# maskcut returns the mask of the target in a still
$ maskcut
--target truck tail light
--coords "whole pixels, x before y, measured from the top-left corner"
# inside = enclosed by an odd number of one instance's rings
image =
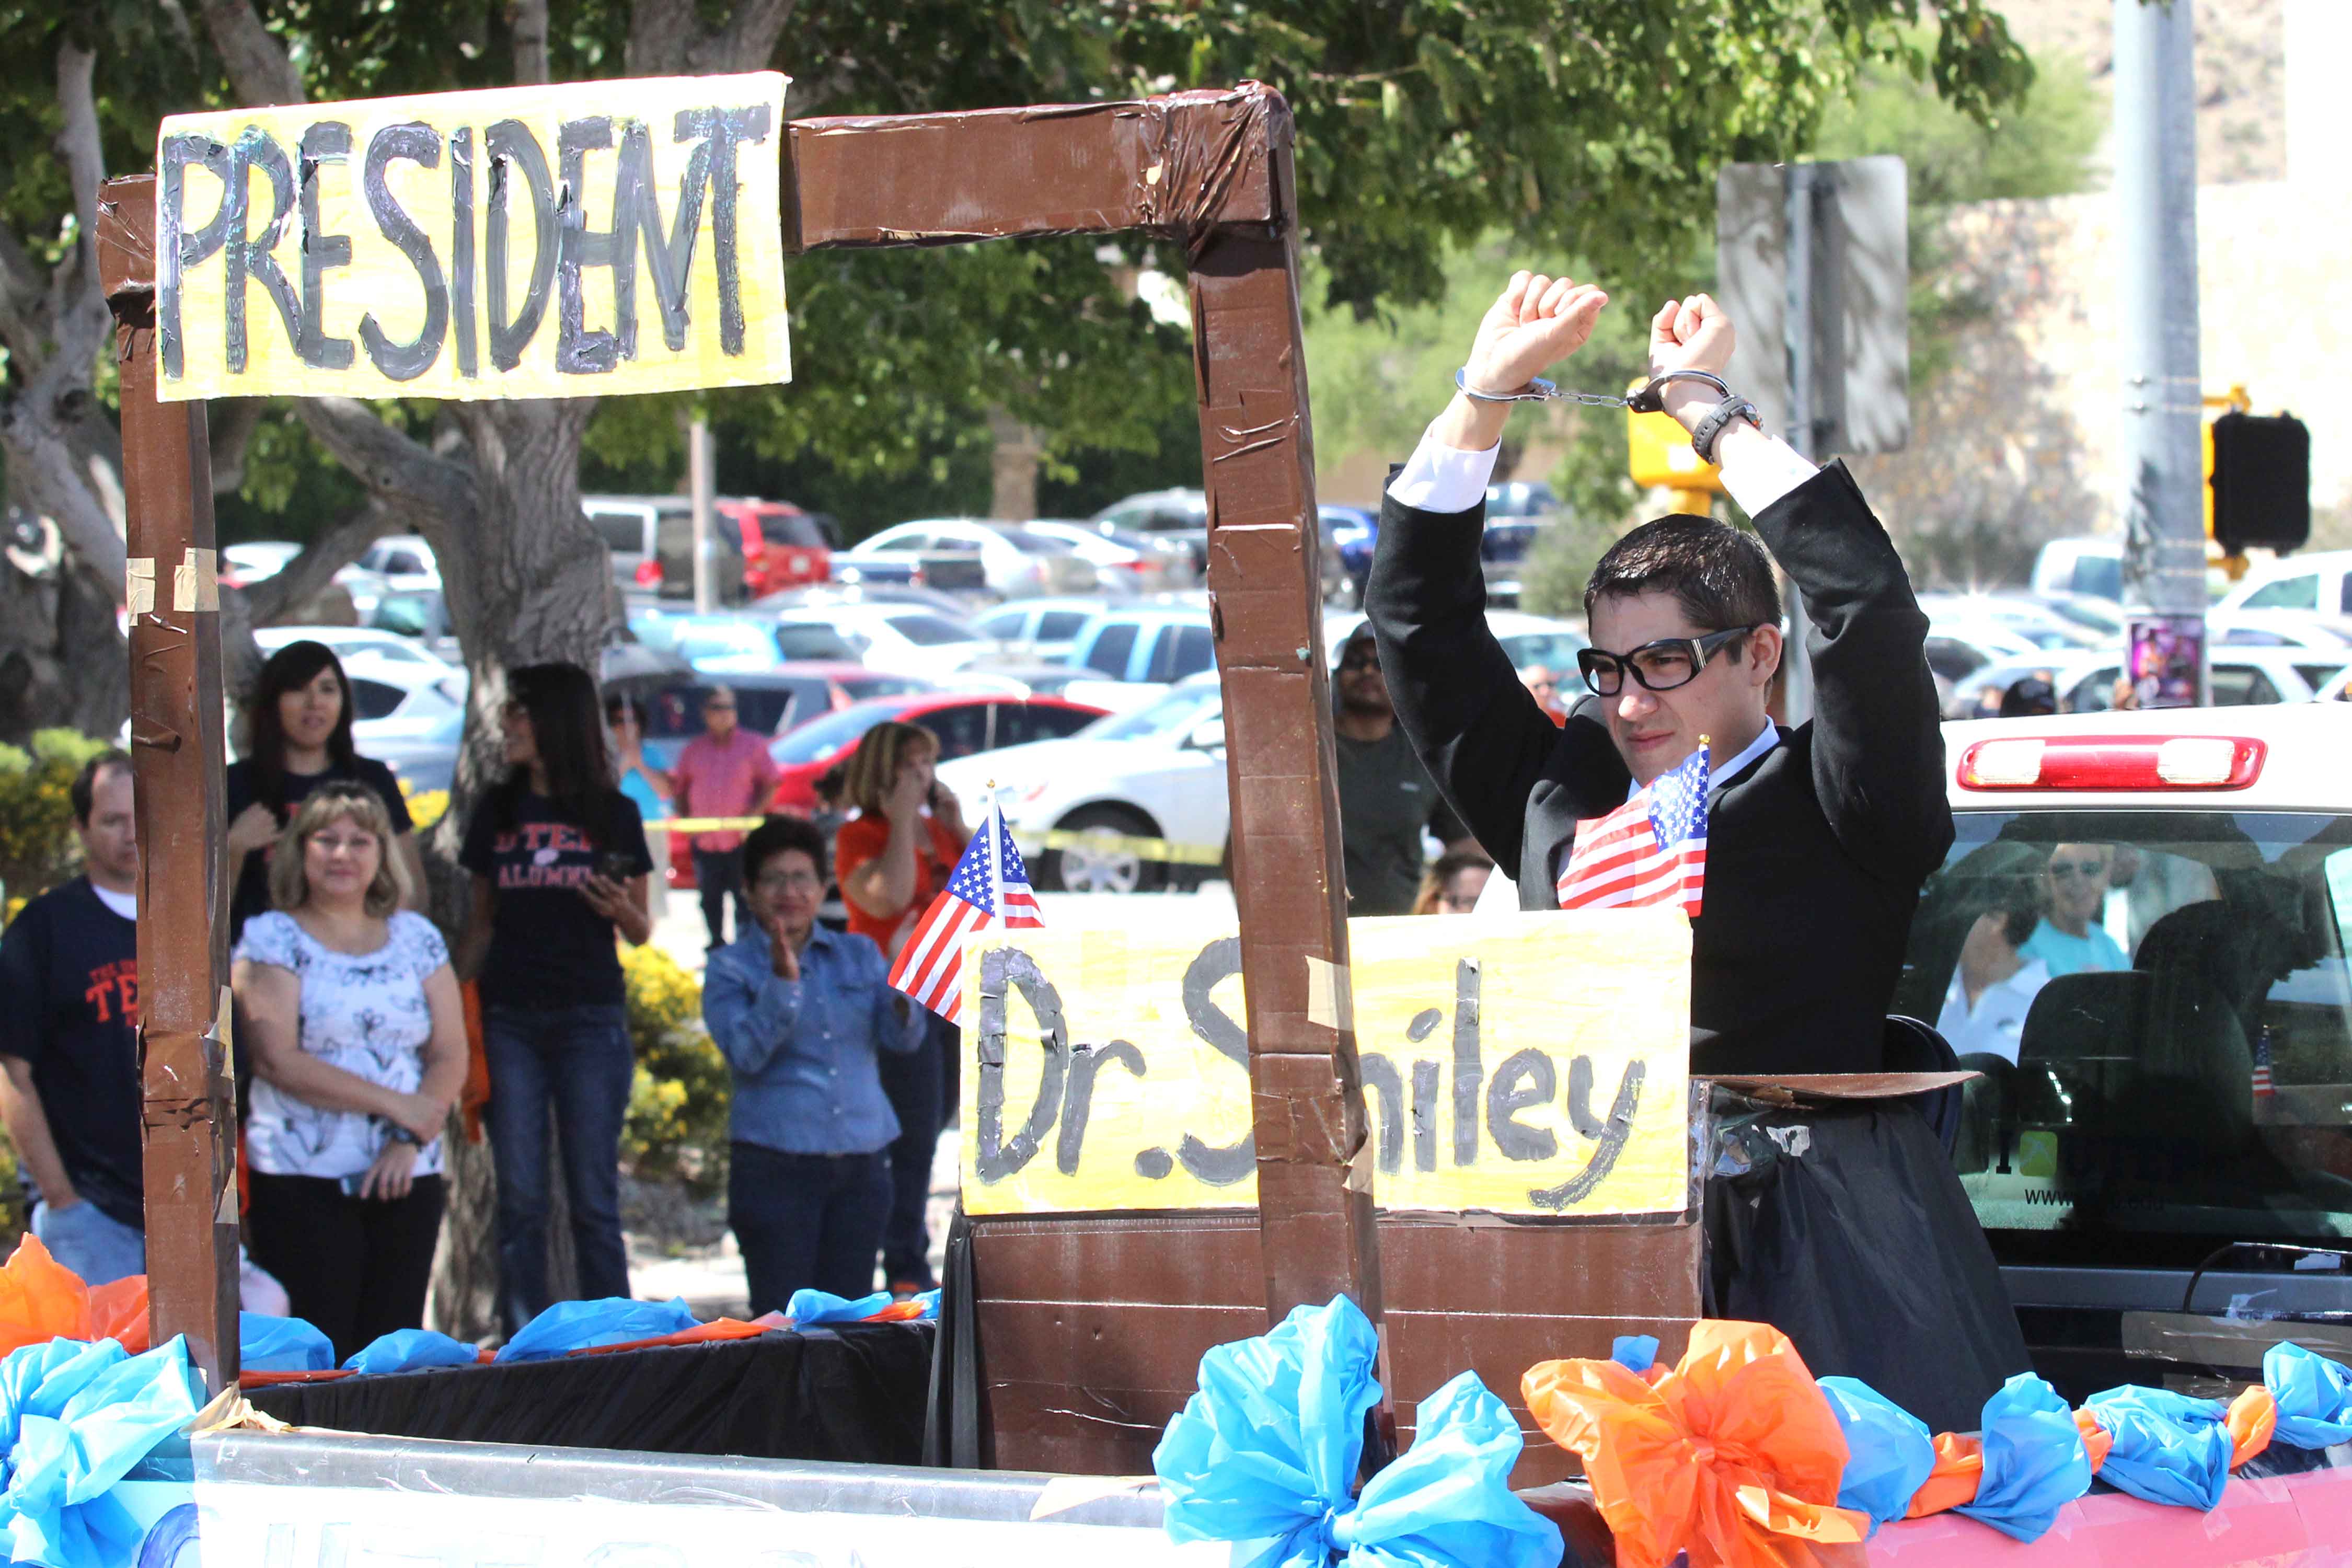
[[[635,581],[641,586],[652,587],[659,585],[663,582],[664,574],[657,561],[648,558],[640,562],[634,573]]]
[[[2238,790],[2254,784],[2266,756],[2266,743],[2253,738],[2218,736],[2065,736],[2002,738],[1977,741],[1961,755],[1957,777],[1963,789],[1991,791],[2017,789],[2108,791]]]

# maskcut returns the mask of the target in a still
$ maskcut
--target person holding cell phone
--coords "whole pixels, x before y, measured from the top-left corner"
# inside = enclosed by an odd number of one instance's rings
[[[851,932],[871,940],[891,963],[956,866],[971,837],[955,795],[938,782],[939,741],[927,729],[900,722],[883,722],[867,731],[844,767],[844,801],[857,812],[835,835],[835,861]],[[926,1216],[933,1157],[948,1100],[947,1080],[961,1043],[955,1026],[929,1015],[924,1037],[914,1053],[884,1057],[881,1078],[900,1129],[889,1150],[893,1195],[882,1243],[886,1276],[896,1294],[917,1293],[932,1286]]]
[[[472,876],[472,905],[459,952],[458,972],[478,983],[492,1094],[488,1118],[497,1176],[501,1319],[510,1335],[552,1301],[547,1263],[551,1108],[558,1131],[582,1297],[593,1300],[630,1294],[619,1216],[618,1147],[635,1068],[615,936],[636,946],[651,937],[646,881],[653,868],[638,807],[616,787],[594,680],[579,666],[544,663],[509,670],[500,727],[509,775],[485,796],[468,827],[459,862]]]
[[[459,990],[442,936],[427,919],[401,908],[411,893],[394,826],[375,791],[361,784],[320,784],[299,803],[271,856],[268,882],[276,909],[248,921],[236,949],[232,981],[256,1068],[247,1130],[251,1202],[247,1221],[252,1258],[285,1284],[292,1313],[315,1324],[345,1359],[384,1332],[420,1326],[443,1208],[441,1133],[464,1081],[467,1048]]]

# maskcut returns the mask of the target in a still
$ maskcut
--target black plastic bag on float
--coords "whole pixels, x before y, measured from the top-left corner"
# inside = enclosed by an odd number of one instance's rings
[[[1900,1100],[1771,1106],[1718,1086],[1713,1093],[1717,1129],[1706,1185],[1706,1311],[1714,1317],[1769,1323],[1789,1335],[1813,1374],[1857,1377],[1937,1431],[1971,1432],[1979,1425],[1983,1402],[2015,1373],[2031,1370],[2030,1357],[1991,1250],[1940,1141],[1914,1105]]]
[[[979,1361],[976,1296],[970,1224],[959,1202],[944,1248],[938,1326],[933,1349],[922,1457],[925,1467],[974,1469],[984,1468],[982,1432],[982,1387]]]

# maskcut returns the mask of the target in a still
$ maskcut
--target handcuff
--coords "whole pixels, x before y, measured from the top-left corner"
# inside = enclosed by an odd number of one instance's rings
[[[1569,401],[1586,406],[1623,407],[1634,413],[1663,413],[1663,389],[1677,379],[1703,382],[1717,390],[1720,400],[1692,431],[1691,445],[1702,461],[1713,465],[1715,442],[1732,420],[1742,418],[1760,429],[1761,416],[1752,401],[1731,391],[1727,383],[1712,373],[1693,369],[1670,370],[1653,376],[1641,387],[1622,395],[1560,389],[1555,383],[1541,377],[1531,378],[1526,388],[1513,393],[1496,393],[1472,387],[1466,381],[1466,366],[1457,369],[1454,383],[1460,393],[1476,401],[1498,404]]]

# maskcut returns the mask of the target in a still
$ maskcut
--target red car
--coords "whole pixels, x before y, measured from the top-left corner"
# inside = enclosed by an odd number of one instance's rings
[[[745,593],[751,599],[786,589],[826,583],[831,579],[830,543],[820,519],[789,503],[757,500],[719,500],[714,506],[723,525],[736,530],[743,546]]]
[[[913,723],[931,731],[940,741],[941,761],[1003,747],[1072,735],[1105,714],[1105,710],[1056,698],[1021,698],[1000,692],[959,694],[930,692],[900,694],[864,701],[796,727],[772,742],[770,750],[782,774],[772,802],[772,809],[807,815],[817,807],[813,781],[851,752],[866,731],[886,720]]]

